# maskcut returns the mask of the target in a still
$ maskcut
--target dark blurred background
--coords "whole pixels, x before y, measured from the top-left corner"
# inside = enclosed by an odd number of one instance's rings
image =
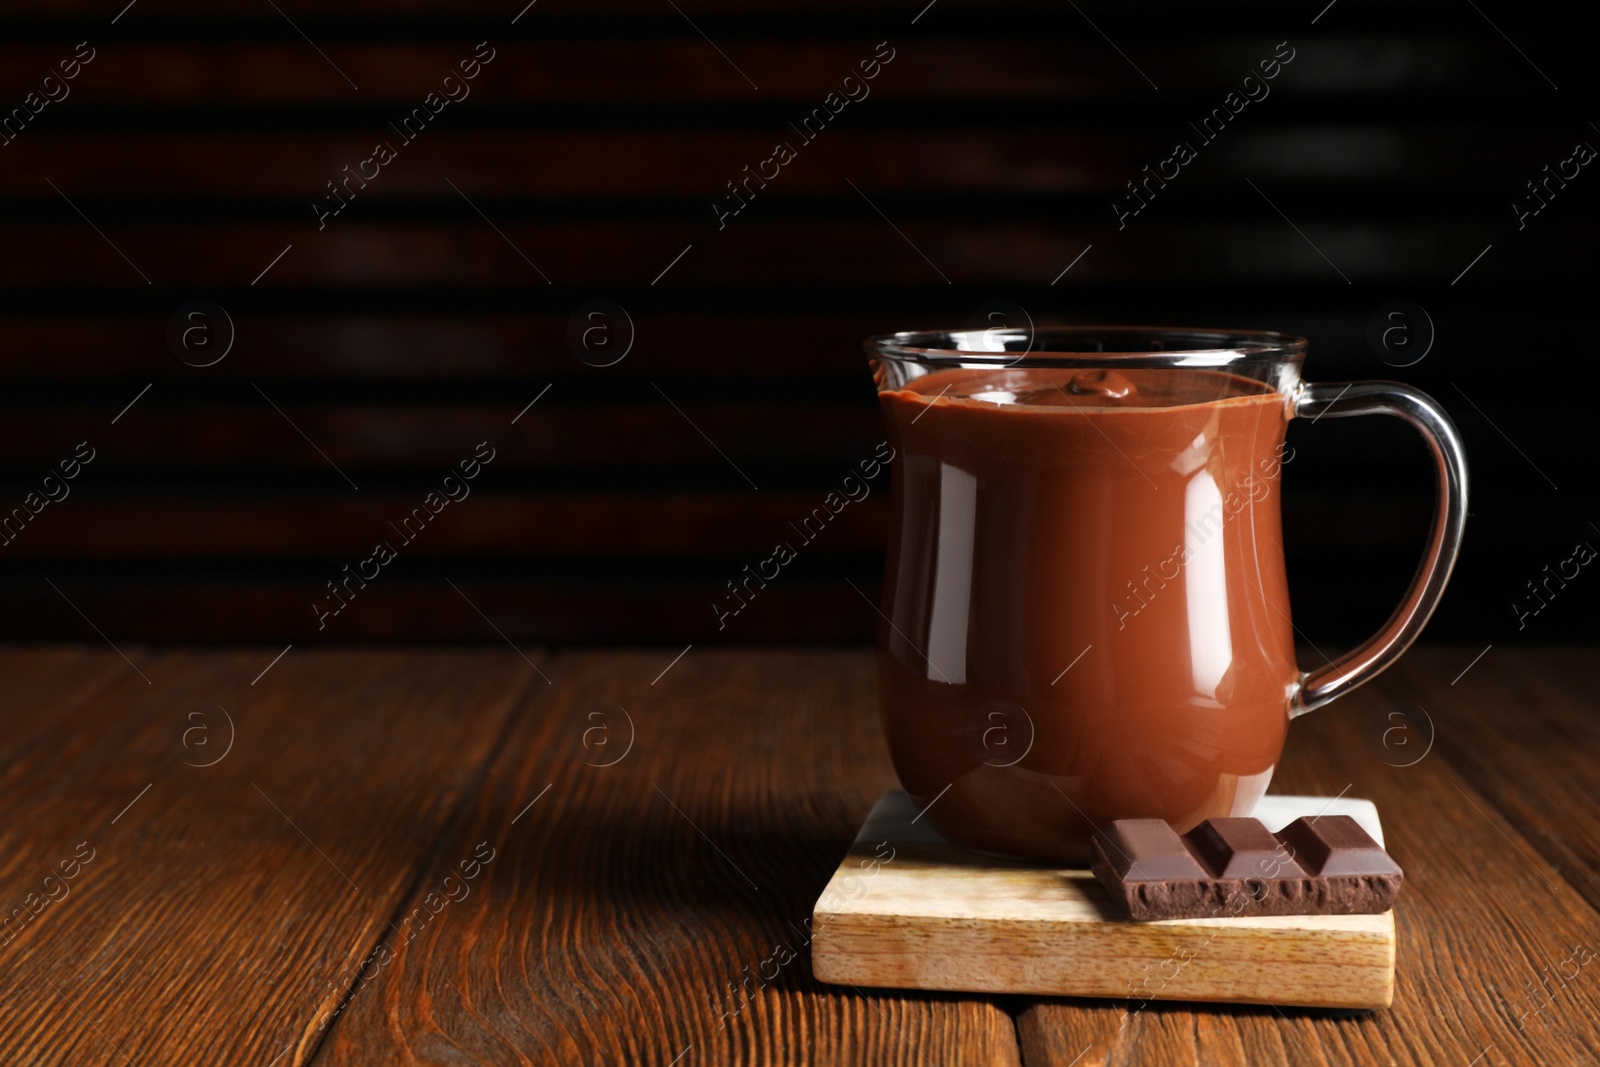
[[[1577,8],[1505,3],[983,3],[915,0],[454,0],[251,0],[227,6],[172,0],[0,4],[0,393],[1,635],[18,638],[216,641],[515,640],[519,642],[849,640],[873,635],[888,480],[848,508],[723,630],[712,606],[883,439],[860,338],[899,328],[966,325],[991,300],[1021,307],[1033,320],[1278,328],[1311,338],[1310,379],[1396,378],[1430,391],[1452,412],[1468,443],[1474,495],[1464,559],[1428,636],[1488,642],[1596,637],[1592,596],[1561,587],[1519,625],[1513,602],[1585,541],[1600,548],[1589,379],[1600,165],[1567,164],[1579,142],[1600,146],[1594,70]],[[1353,642],[1374,629],[1395,603],[1419,556],[1433,493],[1423,445],[1401,424],[1365,418],[1293,426],[1284,504],[1296,622],[1311,641]],[[407,542],[395,528],[484,440],[495,452],[469,487]],[[1120,231],[1111,203],[1182,140],[1198,154]],[[1294,56],[1209,144],[1191,129],[1282,48]],[[796,156],[720,229],[715,205],[782,141]],[[328,587],[383,539],[398,552],[337,616]],[[1398,299],[1424,309],[1437,336],[1416,363],[1428,327],[1407,317],[1388,351],[1367,341],[1373,312]],[[845,89],[858,94],[809,142],[794,127]],[[1543,210],[1524,188],[1550,167],[1578,175],[1542,186]],[[893,55],[861,89],[861,62]]]

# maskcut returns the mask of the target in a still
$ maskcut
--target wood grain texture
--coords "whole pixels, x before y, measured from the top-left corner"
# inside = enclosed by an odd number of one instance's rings
[[[442,845],[417,887],[433,887],[482,840],[500,851],[469,897],[400,948],[373,990],[351,1003],[315,1062],[322,1064],[726,1063],[1016,1064],[1014,1028],[1005,1012],[981,997],[839,991],[811,980],[803,942],[811,905],[872,801],[893,780],[871,711],[871,661],[863,653],[736,653],[695,648],[666,673],[672,653],[561,655],[547,669],[557,687],[533,691],[470,813]],[[743,1002],[729,988],[760,971],[772,979]],[[788,946],[798,957],[780,965],[778,946]]]
[[[1392,1010],[1353,1017],[1291,1009],[1199,1014],[1175,1007],[1040,1002],[1021,1013],[1018,1030],[1030,1062],[1083,1065],[1294,1062],[1424,1064],[1589,1062],[1600,1054],[1600,1037],[1587,1022],[1600,1012],[1600,979],[1571,959],[1575,945],[1600,954],[1600,917],[1467,778],[1437,754],[1404,768],[1387,764],[1382,732],[1393,725],[1386,712],[1407,707],[1382,680],[1295,724],[1273,788],[1280,792],[1340,792],[1371,798],[1384,814],[1388,849],[1406,871],[1405,906],[1398,910],[1397,992]],[[1453,716],[1477,719],[1503,716],[1504,706],[1456,687],[1447,702]],[[1520,782],[1514,758],[1500,765],[1507,781]],[[1463,665],[1475,651],[1455,650]],[[1146,1044],[1146,1026],[1162,1035]]]
[[[1600,916],[1579,894],[1594,807],[1557,797],[1594,745],[1578,728],[1595,710],[1593,651],[1496,648],[1454,688],[1447,684],[1480,648],[1423,649],[1408,669],[1295,724],[1277,788],[1370,796],[1384,812],[1388,847],[1406,868],[1395,1007],[1376,1014],[1057,999],[1038,1002],[825,987],[809,979],[805,919],[874,797],[895,785],[871,711],[872,659],[867,650],[742,652],[709,649],[565,654],[543,664],[550,686],[512,652],[326,652],[297,647],[252,685],[277,648],[199,654],[128,646],[129,663],[107,648],[1,648],[0,901],[12,921],[0,950],[7,974],[0,1060],[31,1064],[199,1062],[364,1064],[817,1062],[1148,1065],[1582,1063],[1596,1059],[1600,980],[1579,949],[1600,950]],[[1443,666],[1445,688],[1426,705],[1441,727],[1438,744],[1413,766],[1399,766],[1388,711],[1405,709]],[[188,730],[221,705],[238,728],[234,748],[212,767],[183,766],[215,758]],[[55,888],[79,841],[94,849],[56,901],[38,905]],[[1457,765],[1448,730],[1498,755]],[[1542,837],[1574,841],[1556,868],[1540,854]],[[775,976],[734,1000],[727,986],[762,970]],[[468,878],[462,868],[484,841],[495,854]],[[1532,745],[1496,733],[1502,721],[1527,731]],[[1553,812],[1512,805],[1516,787]],[[205,744],[223,740],[213,717]]]
[[[57,891],[3,946],[8,994],[0,1061],[31,1064],[84,1063],[268,1062],[288,1049],[315,1046],[318,1015],[339,1002],[364,956],[409,888],[430,846],[472,786],[501,734],[515,695],[537,677],[526,661],[510,652],[329,654],[296,648],[265,673],[273,651],[150,656],[129,648],[149,683],[111,651],[31,653],[18,690],[36,696],[32,714],[0,738],[7,773],[0,782],[0,804],[11,816],[0,827],[0,898],[9,914]],[[84,852],[62,896],[46,875]],[[58,676],[76,658],[81,681]]]
[[[1594,798],[1600,795],[1600,768],[1592,759],[1571,759],[1571,753],[1600,751],[1600,722],[1589,708],[1600,688],[1600,659],[1593,648],[1525,649],[1507,642],[1488,649],[1425,648],[1409,654],[1384,680],[1384,689],[1398,698],[1385,727],[1393,731],[1383,755],[1398,764],[1420,757],[1429,741],[1517,830],[1531,853],[1538,852],[1595,906],[1600,909],[1600,821],[1592,817]],[[1521,599],[1529,610],[1537,604],[1524,594]],[[1536,617],[1527,620],[1530,631],[1539,624]]]

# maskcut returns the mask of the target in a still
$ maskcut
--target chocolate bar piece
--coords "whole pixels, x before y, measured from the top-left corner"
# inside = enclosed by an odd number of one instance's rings
[[[1281,915],[1382,913],[1393,907],[1403,872],[1354,819],[1343,814],[1301,818],[1274,836],[1255,818],[1223,818],[1208,820],[1181,837],[1160,819],[1117,820],[1100,829],[1091,841],[1091,869],[1105,890],[1133,920]]]

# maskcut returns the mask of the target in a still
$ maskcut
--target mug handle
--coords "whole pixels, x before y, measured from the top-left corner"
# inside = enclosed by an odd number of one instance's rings
[[[1427,442],[1435,464],[1437,497],[1430,536],[1422,560],[1402,601],[1379,632],[1358,647],[1325,666],[1303,674],[1290,704],[1290,718],[1315,710],[1368,681],[1390,666],[1416,639],[1437,606],[1455,564],[1464,532],[1467,512],[1467,476],[1464,448],[1458,433],[1444,409],[1427,394],[1398,382],[1302,383],[1294,397],[1293,414],[1298,417],[1333,418],[1381,413],[1397,416],[1416,428]]]

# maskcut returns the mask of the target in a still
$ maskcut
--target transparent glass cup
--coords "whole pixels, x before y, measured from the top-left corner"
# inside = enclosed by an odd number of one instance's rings
[[[1394,382],[1312,384],[1300,380],[1305,340],[1268,332],[1072,327],[1059,329],[900,333],[866,341],[893,449],[892,519],[878,642],[879,713],[897,773],[932,826],[957,843],[986,851],[1069,862],[1082,860],[1094,829],[1116,818],[1159,817],[1183,831],[1207,818],[1248,814],[1268,787],[1291,719],[1325,704],[1382,672],[1412,643],[1437,605],[1457,556],[1465,525],[1467,490],[1463,446],[1445,411],[1424,393]],[[1278,493],[1289,418],[1335,418],[1376,413],[1396,415],[1420,430],[1437,465],[1436,512],[1421,564],[1404,598],[1380,632],[1350,652],[1306,673],[1295,662]]]

